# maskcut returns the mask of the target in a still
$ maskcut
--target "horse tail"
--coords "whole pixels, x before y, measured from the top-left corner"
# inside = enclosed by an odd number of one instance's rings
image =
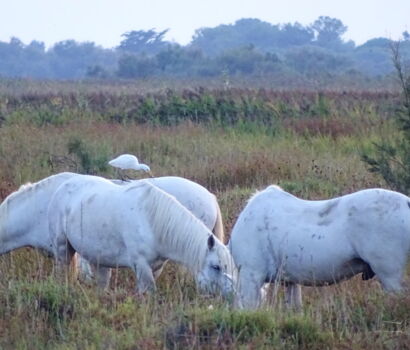
[[[72,258],[69,263],[69,272],[70,278],[72,281],[76,281],[78,278],[80,273],[81,261],[79,261],[79,255],[76,253],[75,252]]]
[[[213,232],[216,237],[223,243],[225,243],[224,241],[225,237],[223,224],[221,211],[217,200],[215,196],[215,202],[217,211],[217,215],[215,224],[212,232]]]

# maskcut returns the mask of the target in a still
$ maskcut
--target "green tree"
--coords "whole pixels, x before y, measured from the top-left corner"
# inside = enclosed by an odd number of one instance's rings
[[[274,71],[278,69],[281,63],[277,55],[270,53],[262,53],[258,51],[251,45],[245,47],[229,50],[220,55],[215,58],[216,65],[220,67],[219,74],[223,71],[232,75],[238,74],[241,75],[245,75],[261,73],[265,73],[269,71]]]
[[[400,41],[392,44],[391,48],[394,67],[395,67],[402,92],[402,103],[397,109],[395,116],[395,121],[397,124],[397,136],[394,140],[384,141],[375,145],[375,155],[363,154],[362,157],[363,161],[367,163],[370,171],[380,174],[391,188],[408,195],[410,194],[410,73],[409,68],[401,57],[400,50]]]
[[[118,62],[118,68],[117,75],[122,78],[145,78],[153,75],[155,71],[156,67],[156,61],[154,58],[143,55],[132,55],[128,54],[121,57]]]
[[[179,45],[169,45],[167,49],[161,51],[155,56],[157,63],[159,69],[161,74],[167,74],[175,76],[181,76],[196,75],[197,68],[204,64],[204,59],[202,51],[198,49],[189,48],[185,48]]]
[[[297,72],[305,74],[316,75],[326,73],[339,73],[344,72],[352,68],[353,64],[348,57],[323,48],[311,46],[306,46],[302,47],[298,47],[288,51],[286,55],[286,64]]]
[[[294,46],[309,45],[313,41],[314,37],[314,31],[309,27],[305,27],[297,22],[293,24],[289,23],[285,24],[280,27],[280,34],[277,40],[277,47],[289,47]]]
[[[120,42],[119,49],[130,53],[139,54],[145,53],[143,54],[153,55],[166,48],[170,43],[164,40],[164,35],[170,30],[168,29],[158,32],[153,28],[146,31],[142,30],[134,31],[127,32],[121,35],[124,39]]]
[[[113,68],[116,60],[116,54],[111,50],[104,49],[95,45],[93,42],[86,42],[80,43],[73,40],[65,40],[55,44],[48,52],[49,65],[53,72],[53,77],[66,79],[81,78],[85,76],[90,66],[98,65]]]
[[[97,64],[98,65],[94,65],[87,67],[86,76],[87,77],[89,78],[104,79],[108,78],[110,75],[108,71],[103,67],[102,66]]]
[[[391,73],[394,69],[391,58],[390,48],[392,41],[386,38],[374,38],[357,47],[352,54],[352,58],[353,58],[356,64],[356,68],[360,71],[368,75],[373,76],[379,76]]]
[[[326,16],[320,16],[312,25],[311,27],[314,31],[316,35],[316,41],[319,46],[330,48],[336,48],[343,43],[341,36],[347,31],[347,26],[344,25],[340,19],[333,18]]]
[[[233,25],[222,25],[212,28],[201,28],[196,31],[191,44],[192,47],[201,49],[206,55],[213,56],[219,55],[228,50],[232,50],[251,45],[257,50],[263,52],[272,52],[279,48],[285,48],[298,45],[306,45],[311,43],[314,38],[314,31],[309,27],[305,27],[298,23],[293,24],[289,23],[282,25],[276,25],[253,18],[245,18],[236,21]]]

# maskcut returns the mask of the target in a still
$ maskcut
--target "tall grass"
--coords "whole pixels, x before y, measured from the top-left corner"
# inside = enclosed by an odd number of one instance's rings
[[[388,116],[396,97],[390,93],[329,93],[253,91],[249,90],[160,92],[156,94],[127,93],[122,87],[110,86],[97,93],[88,91],[79,97],[71,91],[55,94],[34,89],[27,94],[0,88],[1,112],[4,119],[0,131],[0,194],[2,199],[20,185],[62,171],[73,171],[113,177],[115,171],[105,166],[107,160],[121,153],[134,153],[145,163],[149,164],[155,176],[172,175],[182,176],[199,182],[217,194],[223,214],[226,232],[230,231],[239,213],[252,193],[274,182],[296,195],[311,199],[328,198],[368,187],[385,186],[381,179],[369,173],[360,160],[360,150],[370,148],[372,143],[395,133]],[[158,281],[158,293],[138,299],[133,295],[134,275],[128,270],[116,270],[107,293],[80,282],[66,284],[55,281],[52,272],[52,261],[29,247],[0,256],[0,348],[9,349],[119,349],[202,348],[331,349],[406,349],[410,348],[410,298],[408,294],[397,296],[385,294],[376,279],[365,282],[358,278],[333,286],[316,288],[304,288],[305,304],[301,313],[284,309],[281,287],[261,310],[253,312],[234,311],[221,300],[199,295],[191,277],[170,263]],[[196,108],[219,108],[225,112],[209,112],[212,123],[194,118]],[[161,115],[180,116],[182,110],[195,101],[200,103],[176,123],[161,120]],[[147,123],[139,124],[141,117],[149,119]]]
[[[244,127],[254,124],[275,130],[282,119],[290,118],[289,123],[293,126],[292,119],[321,118],[337,118],[338,127],[345,125],[342,131],[347,132],[353,130],[344,124],[351,124],[351,119],[368,119],[375,115],[379,118],[387,118],[399,96],[396,92],[342,91],[338,90],[321,92],[306,90],[300,90],[283,92],[278,90],[233,88],[229,89],[210,89],[198,87],[173,90],[165,88],[148,91],[141,89],[94,89],[70,90],[61,89],[53,90],[47,89],[7,91],[2,94],[0,85],[0,119],[3,124],[9,124],[25,122],[38,126],[49,125],[65,125],[73,121],[108,121],[114,123],[126,123],[133,122],[141,124],[165,125],[176,125],[182,122],[189,121],[196,123],[212,123],[221,126],[243,125]],[[337,128],[337,125],[329,125],[331,129]],[[333,120],[326,123],[333,124]]]

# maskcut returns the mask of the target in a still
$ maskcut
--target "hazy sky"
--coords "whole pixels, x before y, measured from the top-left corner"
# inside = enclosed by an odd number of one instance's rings
[[[189,42],[195,29],[202,27],[213,27],[223,23],[232,23],[241,18],[257,18],[274,24],[292,22],[298,22],[304,25],[308,25],[321,15],[338,18],[349,27],[344,39],[351,39],[360,44],[371,38],[380,36],[398,39],[404,30],[410,31],[410,0],[258,0],[88,0],[0,0],[0,41],[8,41],[14,35],[27,44],[33,39],[44,41],[48,47],[58,41],[69,39],[80,41],[93,41],[105,47],[113,47],[119,44],[122,33],[133,30],[156,28],[157,30],[170,29],[167,39],[184,44]]]

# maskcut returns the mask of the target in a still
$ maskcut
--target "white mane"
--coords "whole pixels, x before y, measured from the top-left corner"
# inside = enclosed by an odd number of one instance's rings
[[[20,186],[18,190],[12,193],[8,196],[6,198],[1,205],[5,204],[9,204],[13,201],[17,199],[23,199],[28,197],[26,196],[31,196],[33,193],[38,191],[52,183],[57,179],[61,179],[62,176],[66,176],[68,178],[74,174],[66,172],[68,173],[62,173],[50,176],[46,178],[35,183],[31,183],[29,182]]]
[[[292,195],[282,189],[280,186],[276,185],[269,185],[269,186],[262,190],[256,190],[247,201],[248,204],[254,200],[258,195],[266,191],[278,191],[278,192],[287,194],[291,196],[293,196]]]
[[[30,182],[24,184],[22,184],[17,191],[17,192],[21,192],[28,189],[29,188],[33,186],[34,185]]]
[[[147,187],[147,196],[145,200],[145,207],[151,220],[153,231],[157,237],[161,245],[179,253],[183,261],[189,262],[194,270],[198,271],[203,265],[207,250],[206,237],[212,234],[203,223],[173,197],[165,192],[146,181],[143,182]]]
[[[7,196],[4,200],[2,204],[10,203],[12,201],[18,197],[20,197],[25,194],[28,193],[31,188],[36,185],[29,182],[20,186],[19,189],[13,192]]]

